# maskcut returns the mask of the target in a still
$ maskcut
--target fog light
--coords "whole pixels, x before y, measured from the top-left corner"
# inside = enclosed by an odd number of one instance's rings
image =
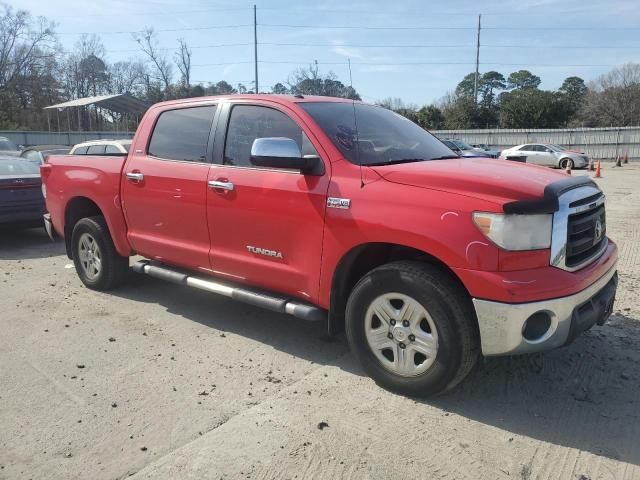
[[[549,313],[545,311],[540,311],[531,315],[525,322],[522,334],[525,339],[530,342],[534,342],[543,338],[549,330],[551,326],[551,317]]]

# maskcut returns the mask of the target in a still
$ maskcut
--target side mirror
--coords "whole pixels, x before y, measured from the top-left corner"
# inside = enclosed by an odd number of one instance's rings
[[[300,149],[295,141],[289,138],[281,137],[270,137],[268,138],[259,138],[255,139],[252,145],[250,160],[252,164],[262,167],[289,169],[296,169],[307,174],[323,174],[322,163],[319,157],[314,155],[303,156]]]

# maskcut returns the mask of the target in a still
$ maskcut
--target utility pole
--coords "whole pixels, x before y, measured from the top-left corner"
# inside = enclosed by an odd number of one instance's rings
[[[348,64],[349,74],[350,86],[353,91],[352,76],[351,65],[350,58],[348,58]]]
[[[478,16],[477,38],[476,55],[476,65],[474,81],[474,105],[477,105],[478,81],[479,77],[479,63],[480,43],[481,21],[481,13]]]
[[[255,76],[255,93],[257,94],[259,93],[258,78],[258,57],[257,44],[258,46],[257,39],[257,11],[255,3],[253,7],[254,19],[254,54]]]

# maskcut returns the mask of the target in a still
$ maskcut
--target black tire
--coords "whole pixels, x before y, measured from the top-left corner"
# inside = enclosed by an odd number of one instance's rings
[[[465,378],[476,362],[480,352],[479,333],[474,309],[467,292],[445,271],[436,266],[414,261],[398,261],[381,266],[368,273],[357,283],[349,297],[346,312],[346,332],[352,352],[375,382],[384,388],[400,394],[417,397],[424,397],[436,394],[452,388]],[[417,301],[429,314],[437,330],[437,355],[426,371],[415,376],[402,376],[388,370],[376,356],[368,343],[365,332],[366,312],[375,299],[390,292],[406,295]]]
[[[124,283],[129,271],[129,258],[120,256],[116,250],[104,218],[100,215],[81,219],[74,225],[71,242],[73,259],[76,271],[84,285],[93,290],[103,291],[116,288]],[[101,257],[99,273],[92,277],[83,265],[80,250],[80,242],[84,233],[94,240]]]
[[[559,163],[559,167],[562,169],[566,169],[568,164],[569,168],[570,169],[574,169],[574,163],[572,159],[568,158],[562,158]]]

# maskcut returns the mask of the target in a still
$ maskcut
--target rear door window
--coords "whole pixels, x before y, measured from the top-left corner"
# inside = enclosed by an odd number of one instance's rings
[[[165,111],[160,114],[151,137],[148,149],[148,155],[163,159],[200,162],[206,162],[207,145],[215,112],[216,106],[204,106]]]

